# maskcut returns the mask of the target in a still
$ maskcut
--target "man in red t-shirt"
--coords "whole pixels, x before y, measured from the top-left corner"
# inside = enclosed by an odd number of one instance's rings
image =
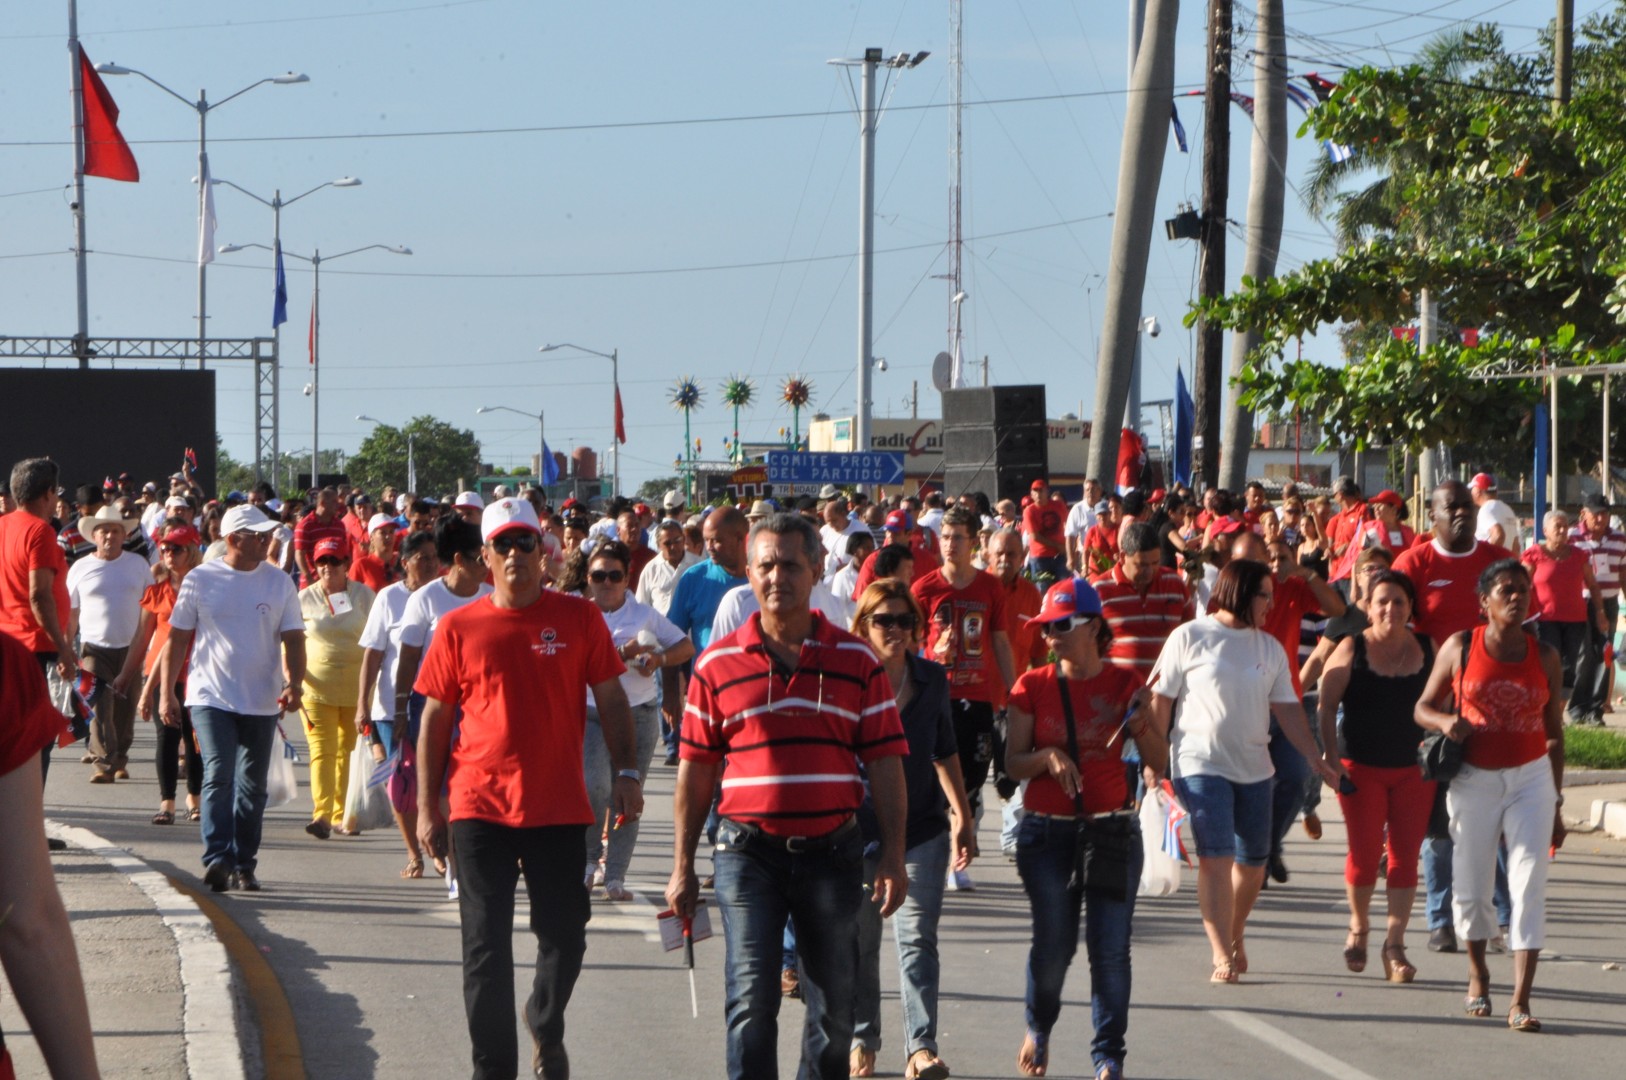
[[[590,901],[581,884],[588,825],[595,825],[582,767],[587,697],[591,692],[616,774],[612,798],[617,816],[636,820],[643,807],[632,715],[619,678],[625,671],[603,617],[590,601],[544,588],[542,536],[536,512],[525,499],[505,497],[483,509],[484,560],[494,573],[494,593],[442,616],[414,684],[426,699],[419,738],[419,837],[431,854],[445,859],[449,828],[463,931],[464,995],[476,1076],[514,1077],[519,1069],[514,1030],[513,908],[518,877],[525,877],[540,954],[525,1018],[534,1040],[532,1071],[539,1076],[566,1076],[570,1067],[563,1042],[564,1010],[581,969]],[[441,812],[442,781],[448,788],[450,815]],[[460,708],[458,740],[453,746],[452,725]]]
[[[975,815],[980,816],[982,790],[993,760],[995,700],[1003,700],[1015,680],[1014,662],[1007,628],[1006,597],[997,577],[972,565],[972,557],[980,523],[973,512],[957,507],[945,512],[939,537],[944,565],[916,582],[911,590],[929,617],[926,655],[947,667],[955,730],[966,787]],[[971,888],[966,871],[954,871],[956,888]]]
[[[350,534],[342,519],[342,507],[336,488],[324,487],[318,494],[314,509],[297,523],[294,539],[294,558],[301,575],[300,586],[305,587],[315,582],[313,550],[324,539],[334,538],[343,543],[347,555],[351,549]]]
[[[1031,486],[1031,501],[1024,509],[1022,515],[1022,528],[1028,539],[1028,570],[1034,578],[1060,579],[1068,574],[1066,543],[1064,530],[1067,508],[1065,503],[1052,500],[1046,479],[1035,479]]]
[[[916,583],[937,568],[940,560],[938,554],[923,544],[919,534],[925,531],[919,529],[906,510],[894,510],[887,515],[884,526],[886,546],[898,545],[909,548],[912,564],[912,583]],[[880,548],[867,556],[858,573],[852,598],[856,601],[877,578],[875,564]]]
[[[1328,554],[1329,562],[1336,564],[1356,535],[1361,525],[1366,518],[1367,504],[1360,488],[1351,477],[1343,476],[1334,484],[1334,493],[1340,503],[1340,510],[1329,519],[1326,529],[1330,547]]]

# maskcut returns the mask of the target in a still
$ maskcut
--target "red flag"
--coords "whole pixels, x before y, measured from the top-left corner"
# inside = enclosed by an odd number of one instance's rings
[[[1120,436],[1119,451],[1116,470],[1116,483],[1120,494],[1139,485],[1143,469],[1146,462],[1145,443],[1141,436],[1127,428],[1122,428]]]
[[[139,181],[139,168],[127,143],[117,127],[118,107],[81,46],[79,50],[81,77],[84,149],[84,175],[130,182]]]
[[[308,339],[309,361],[313,368],[317,361],[317,322],[318,318],[317,309],[317,295],[313,293],[313,299]]]
[[[624,413],[618,384],[615,388],[615,437],[617,442],[624,444],[627,440],[624,423]]]

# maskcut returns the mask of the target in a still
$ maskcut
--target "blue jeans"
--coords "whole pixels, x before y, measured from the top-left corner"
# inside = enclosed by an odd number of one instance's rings
[[[584,740],[584,769],[588,792],[596,817],[596,825],[586,831],[586,863],[589,868],[596,866],[601,854],[605,855],[605,883],[620,883],[625,880],[639,832],[639,821],[635,818],[617,827],[612,824],[607,854],[604,849],[602,826],[606,814],[612,807],[614,769],[600,723],[596,706],[589,705]],[[630,706],[635,734],[635,761],[641,780],[646,779],[658,734],[659,705],[654,700]]]
[[[1264,866],[1269,860],[1273,780],[1268,779],[1250,784],[1237,784],[1218,776],[1200,774],[1174,779],[1175,791],[1189,813],[1198,857],[1232,857],[1241,866]]]
[[[778,1075],[778,1023],[782,942],[787,917],[795,916],[805,1016],[799,1079],[846,1080],[853,1025],[853,1003],[858,963],[858,912],[864,902],[862,833],[855,827],[828,849],[791,854],[769,841],[753,837],[732,820],[721,820],[714,857],[715,891],[725,936],[726,1064],[729,1080],[775,1080]]]
[[[1423,841],[1422,858],[1426,895],[1425,910],[1430,931],[1445,927],[1454,927],[1452,908],[1454,842],[1448,837],[1429,836]],[[1509,926],[1512,918],[1512,903],[1507,876],[1505,850],[1499,846],[1498,850],[1493,897],[1493,901],[1499,926]]]
[[[263,817],[267,801],[267,779],[276,724],[276,716],[248,716],[206,706],[192,707],[192,722],[202,755],[204,774],[201,794],[203,861],[206,868],[222,860],[229,870],[255,870],[261,838]]]
[[[1139,830],[1132,828],[1126,899],[1121,900],[1069,883],[1073,877],[1079,822],[1030,814],[1021,823],[1016,862],[1033,914],[1033,935],[1027,968],[1026,1021],[1029,1030],[1048,1035],[1059,1017],[1063,984],[1078,944],[1081,908],[1083,912],[1085,946],[1090,968],[1093,1038],[1091,1046],[1092,1062],[1097,1069],[1104,1061],[1124,1062],[1131,989],[1130,941],[1136,890],[1144,857]]]
[[[1306,783],[1312,774],[1310,763],[1288,740],[1273,717],[1270,726],[1269,752],[1275,772],[1272,783],[1272,794],[1270,840],[1270,855],[1279,858],[1285,836],[1305,804]]]
[[[1308,816],[1318,811],[1324,790],[1324,784],[1319,774],[1312,769],[1307,769],[1304,784],[1303,813]],[[1313,690],[1306,693],[1303,700],[1313,739],[1318,747],[1324,751],[1318,718],[1319,694]],[[1342,722],[1342,704],[1338,709],[1338,723]]]
[[[940,971],[937,929],[942,908],[951,844],[946,831],[905,851],[909,887],[906,899],[892,918],[900,975],[900,992],[906,1040],[906,1058],[923,1048],[937,1054],[936,1036]],[[853,1046],[878,1051],[882,1044],[881,1032],[879,958],[882,934],[882,918],[867,889],[859,917],[859,967],[854,1012]],[[865,881],[872,881],[879,860],[868,859],[865,868]]]

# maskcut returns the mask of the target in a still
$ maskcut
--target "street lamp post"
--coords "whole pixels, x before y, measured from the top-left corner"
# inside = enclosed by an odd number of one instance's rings
[[[612,404],[612,417],[619,411],[618,348],[606,353],[569,343],[559,343],[542,345],[538,351],[544,353],[563,348],[568,348],[610,360],[612,365],[612,386],[614,397]],[[613,419],[610,446],[612,456],[612,496],[619,494],[619,453],[618,426]]]
[[[198,167],[200,228],[207,208],[209,196],[206,180],[209,176],[207,152],[207,117],[209,112],[263,84],[291,85],[310,81],[308,75],[292,72],[260,79],[216,102],[209,102],[206,90],[200,89],[197,101],[192,101],[144,72],[112,63],[96,64],[98,73],[109,75],[138,75],[194,110],[198,117]],[[207,251],[199,250],[197,285],[198,365],[201,370],[205,366],[207,333],[206,328],[206,273],[209,257]]]
[[[546,476],[548,463],[545,436],[545,410],[541,410],[535,415],[513,407],[499,405],[497,406],[482,406],[477,409],[477,414],[484,414],[496,411],[508,411],[537,420],[539,425],[538,487],[547,495],[548,484]]]
[[[347,176],[320,184],[292,198],[284,200],[280,194],[280,188],[275,190],[272,199],[268,200],[229,180],[211,177],[211,183],[225,185],[271,208],[274,216],[273,248],[274,274],[276,273],[275,252],[280,249],[280,217],[282,208],[318,191],[331,187],[343,188],[361,186],[359,178]],[[273,316],[273,356],[275,361],[272,371],[272,462],[280,460],[280,322]]]
[[[313,289],[311,335],[311,379],[309,390],[312,401],[312,442],[311,453],[312,469],[311,478],[312,486],[318,486],[319,408],[319,358],[320,336],[319,301],[319,271],[322,263],[373,249],[379,249],[402,255],[412,255],[410,247],[397,245],[373,244],[348,250],[332,256],[322,256],[318,248],[310,257],[283,250],[283,254],[310,263],[313,268]],[[262,244],[253,243],[241,245],[229,244],[219,247],[220,253],[225,254],[252,248],[271,250]]]
[[[407,476],[406,480],[407,490],[415,496],[419,495],[415,466],[415,458],[414,433],[409,429],[403,429],[407,442]],[[365,414],[357,414],[355,419],[359,421],[367,421],[377,425],[384,426],[384,422]]]

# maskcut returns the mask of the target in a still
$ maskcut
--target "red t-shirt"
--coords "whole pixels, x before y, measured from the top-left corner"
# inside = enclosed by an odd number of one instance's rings
[[[1362,501],[1347,509],[1343,509],[1334,514],[1327,524],[1327,533],[1334,547],[1343,547],[1348,545],[1353,539],[1366,516],[1367,503]]]
[[[35,619],[30,602],[30,571],[37,569],[54,569],[53,595],[59,624],[64,627],[69,617],[70,603],[66,584],[67,564],[65,556],[49,523],[19,509],[0,517],[0,632],[11,635],[32,652],[55,652],[56,644]]]
[[[860,598],[865,590],[876,580],[875,565],[876,557],[882,549],[877,549],[868,556],[860,568],[852,598],[856,600]],[[927,575],[933,572],[938,566],[937,561],[929,563],[916,555],[913,542],[911,542],[912,574],[911,585],[917,584]]]
[[[154,615],[155,619],[153,632],[143,664],[143,674],[148,676],[152,674],[161,655],[171,630],[169,619],[175,605],[178,590],[170,581],[166,580],[149,586],[145,589],[140,601],[140,607]],[[183,681],[190,654],[183,663],[181,675]]]
[[[863,784],[856,764],[906,754],[908,749],[890,682],[868,645],[815,612],[794,672],[787,678],[776,666],[763,642],[759,612],[729,636],[713,641],[695,664],[682,723],[680,754],[684,759],[706,763],[728,762],[721,783],[720,814],[782,836],[820,836],[840,827],[863,803]]]
[[[534,603],[521,609],[498,608],[490,595],[442,616],[413,688],[441,702],[461,706],[461,720],[448,767],[451,820],[476,819],[517,828],[592,823],[594,814],[587,795],[582,767],[588,688],[621,676],[625,671],[601,612],[588,600],[545,589]]]
[[[1120,551],[1118,539],[1121,524],[1105,525],[1098,522],[1086,531],[1084,539],[1084,547],[1088,561],[1086,571],[1103,572],[1120,561]]]
[[[364,551],[357,555],[350,568],[349,575],[351,579],[366,585],[376,593],[396,579],[382,559],[370,552]]]
[[[986,571],[978,571],[964,588],[956,589],[949,583],[942,570],[935,570],[913,584],[912,591],[927,613],[928,633],[925,656],[939,661],[935,648],[945,624],[954,626],[956,633],[954,651],[945,664],[952,699],[994,703],[1000,697],[994,686],[1000,679],[992,647],[991,634],[1006,631],[1007,621],[1004,589],[996,576]]]
[[[1022,517],[1022,529],[1029,535],[1028,555],[1032,558],[1066,557],[1066,546],[1064,532],[1066,505],[1052,500],[1048,500],[1042,503],[1032,503],[1024,509]],[[1039,542],[1040,537],[1048,539],[1055,547],[1047,547]]]
[[[1530,571],[1532,579],[1532,609],[1546,622],[1587,623],[1589,614],[1589,605],[1585,594],[1584,576],[1589,560],[1587,555],[1572,546],[1563,560],[1556,559],[1539,544],[1533,544],[1520,555],[1520,560]]]
[[[32,651],[8,633],[0,633],[0,719],[0,776],[4,776],[28,762],[66,728],[65,717],[50,703],[46,680]]]
[[[1107,744],[1123,721],[1130,700],[1143,683],[1139,675],[1129,669],[1107,663],[1096,677],[1086,680],[1068,679],[1068,688],[1073,707],[1084,813],[1094,814],[1122,809],[1130,801],[1122,755],[1127,736],[1120,735],[1109,748]],[[1066,719],[1060,694],[1059,666],[1054,664],[1029,671],[1019,678],[1011,695],[1011,705],[1033,716],[1033,749],[1056,747],[1066,753],[1068,745]],[[1077,807],[1047,770],[1030,780],[1024,799],[1027,811],[1071,816],[1077,813]]]
[[[1480,541],[1467,553],[1457,554],[1446,551],[1427,533],[1418,544],[1399,554],[1394,561],[1393,569],[1408,576],[1414,585],[1418,598],[1412,621],[1415,631],[1429,635],[1437,649],[1453,634],[1480,624],[1483,618],[1477,592],[1480,573],[1492,563],[1511,556],[1506,549]]]
[[[1296,575],[1274,581],[1274,598],[1264,625],[1260,627],[1281,642],[1288,657],[1288,666],[1295,692],[1302,698],[1302,688],[1299,677],[1298,652],[1302,621],[1305,615],[1320,611],[1319,605],[1308,583]]]
[[[630,558],[630,563],[627,570],[628,578],[627,582],[629,594],[635,592],[643,569],[656,557],[657,552],[645,544],[631,549]]]
[[[346,532],[350,539],[353,548],[360,550],[366,548],[368,539],[367,522],[352,512],[346,512],[342,519]]]
[[[1050,652],[1050,646],[1039,633],[1037,624],[1027,625],[1026,619],[1040,612],[1042,600],[1036,587],[1028,578],[1019,573],[1011,585],[1000,584],[1004,591],[1007,623],[1006,629],[1011,645],[1014,674],[1019,675],[1046,662]],[[994,695],[993,703],[997,709],[1006,706],[1008,695],[1001,679],[995,679],[993,683]]]

